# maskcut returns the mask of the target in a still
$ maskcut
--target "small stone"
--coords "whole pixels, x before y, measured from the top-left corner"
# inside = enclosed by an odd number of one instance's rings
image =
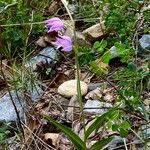
[[[104,89],[107,87],[107,83],[105,82],[101,82],[103,83],[89,83],[88,86],[88,91],[92,91],[99,87],[103,87],[101,88]]]
[[[83,31],[83,33],[86,37],[88,41],[89,39],[90,42],[94,42],[95,41],[103,38],[104,36],[103,30],[100,24],[96,24]]]
[[[111,54],[111,58],[119,57],[119,54],[117,48],[114,46],[112,46],[109,50]]]
[[[142,49],[149,49],[150,51],[150,34],[144,34],[139,41],[140,45]]]
[[[66,97],[70,98],[71,97],[77,94],[77,80],[70,80],[68,81],[67,81],[62,84],[58,87],[58,93],[63,96]],[[82,81],[80,81],[81,89],[81,94],[84,95],[87,93],[88,86],[87,85],[87,84]]]
[[[112,107],[112,105],[108,103],[104,102],[100,102],[99,100],[87,100],[87,101],[84,107],[84,111],[88,113],[94,113],[98,114],[103,113],[108,110],[108,108]],[[105,107],[107,108],[104,108]]]

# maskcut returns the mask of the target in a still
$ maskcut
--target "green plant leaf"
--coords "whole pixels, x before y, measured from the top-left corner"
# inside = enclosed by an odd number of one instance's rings
[[[137,70],[137,66],[135,64],[131,63],[129,63],[128,66],[127,66],[130,71],[136,72]]]
[[[96,41],[93,46],[95,49],[98,49],[100,45],[100,42],[98,41]]]
[[[122,128],[120,128],[119,131],[121,137],[124,138],[128,136],[128,131]]]
[[[114,111],[116,111],[116,108],[111,108],[109,111],[100,116],[95,119],[95,121],[90,125],[92,126],[88,126],[90,127],[86,130],[85,135],[85,139],[87,139],[94,130],[101,126],[108,121],[107,117],[110,118],[111,118],[112,114],[113,116]]]
[[[79,136],[73,132],[70,128],[68,128],[65,126],[61,124],[54,120],[53,119],[52,117],[48,116],[45,115],[44,117],[54,125],[58,128],[64,133],[65,133],[72,142],[77,149],[80,150],[85,150],[86,148],[86,147],[85,143],[81,140]]]
[[[107,45],[107,41],[106,40],[102,40],[101,42],[96,41],[93,46],[97,51],[98,53],[102,54]]]
[[[110,142],[112,142],[110,141],[114,138],[111,137],[107,137],[109,138],[103,139],[97,142],[91,146],[90,150],[100,150]]]
[[[94,73],[101,76],[101,75],[105,75],[108,74],[108,65],[102,62],[101,59],[97,59],[97,60],[91,62],[90,65],[91,68]]]
[[[120,126],[120,127],[124,129],[128,129],[130,126],[130,125],[127,121],[123,121]]]
[[[112,57],[111,53],[109,52],[111,51],[108,51],[104,53],[102,57],[102,62],[108,64],[110,60]]]

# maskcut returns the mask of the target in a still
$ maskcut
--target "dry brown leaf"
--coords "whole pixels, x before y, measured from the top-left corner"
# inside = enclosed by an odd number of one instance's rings
[[[97,88],[94,90],[88,93],[85,97],[85,99],[90,99],[97,100],[101,98],[102,96],[102,92],[103,92],[102,88],[98,88],[100,87]]]
[[[138,150],[137,146],[135,144],[131,144],[129,150]]]
[[[68,105],[67,114],[67,120],[73,120],[74,118],[74,114],[76,110],[76,109],[73,107],[78,106],[77,96],[76,95],[72,97]],[[70,106],[70,107],[69,108],[69,106]]]
[[[103,97],[104,101],[108,102],[112,102],[114,100],[113,95],[109,94],[107,94]]]
[[[41,37],[36,41],[36,45],[40,46],[41,47],[46,47],[47,44],[46,43],[43,36]]]
[[[96,63],[99,68],[101,68],[106,72],[108,72],[108,68],[109,68],[108,64],[102,62],[101,59],[99,59],[95,60]]]
[[[51,15],[53,15],[57,12],[60,7],[60,1],[56,0],[52,2],[48,9],[48,13]]]
[[[143,102],[146,106],[150,106],[150,98],[149,100],[148,98],[143,101]]]
[[[53,41],[54,42],[55,41],[57,36],[58,36],[58,33],[56,31],[52,31],[54,32],[46,33],[43,37],[44,41],[50,43],[51,45]]]
[[[93,73],[89,72],[81,72],[80,75],[80,79],[86,83],[90,83],[91,79],[94,75]]]
[[[47,141],[50,139],[51,140],[53,145],[54,145],[56,148],[59,143],[60,139],[60,135],[57,133],[47,133],[45,134],[44,135],[44,140]]]
[[[60,138],[60,144],[58,148],[56,149],[63,150],[73,150],[73,146],[71,142],[64,136],[62,135]]]

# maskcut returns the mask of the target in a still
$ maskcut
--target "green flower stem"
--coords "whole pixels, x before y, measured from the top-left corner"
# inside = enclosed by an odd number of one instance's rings
[[[61,0],[64,6],[65,7],[68,14],[70,18],[73,25],[74,41],[74,45],[75,57],[75,61],[77,62],[75,62],[77,69],[76,67],[77,71],[77,95],[79,103],[81,114],[82,119],[83,123],[84,135],[84,141],[86,144],[85,131],[86,133],[85,126],[85,117],[83,109],[82,98],[81,90],[80,81],[80,72],[79,74],[80,67],[78,59],[78,45],[76,35],[75,27],[75,23],[73,18],[69,10],[67,5],[67,1],[65,0]]]

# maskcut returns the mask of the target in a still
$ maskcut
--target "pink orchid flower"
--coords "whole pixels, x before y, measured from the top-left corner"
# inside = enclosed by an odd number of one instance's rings
[[[64,26],[64,23],[58,18],[56,17],[45,21],[45,26],[48,30],[48,34],[50,32],[57,31],[61,30]]]
[[[63,48],[61,50],[65,52],[70,52],[72,49],[72,41],[70,37],[66,36],[62,36],[58,35],[60,36],[56,37],[56,41],[53,43],[58,46],[56,47],[59,48]]]

